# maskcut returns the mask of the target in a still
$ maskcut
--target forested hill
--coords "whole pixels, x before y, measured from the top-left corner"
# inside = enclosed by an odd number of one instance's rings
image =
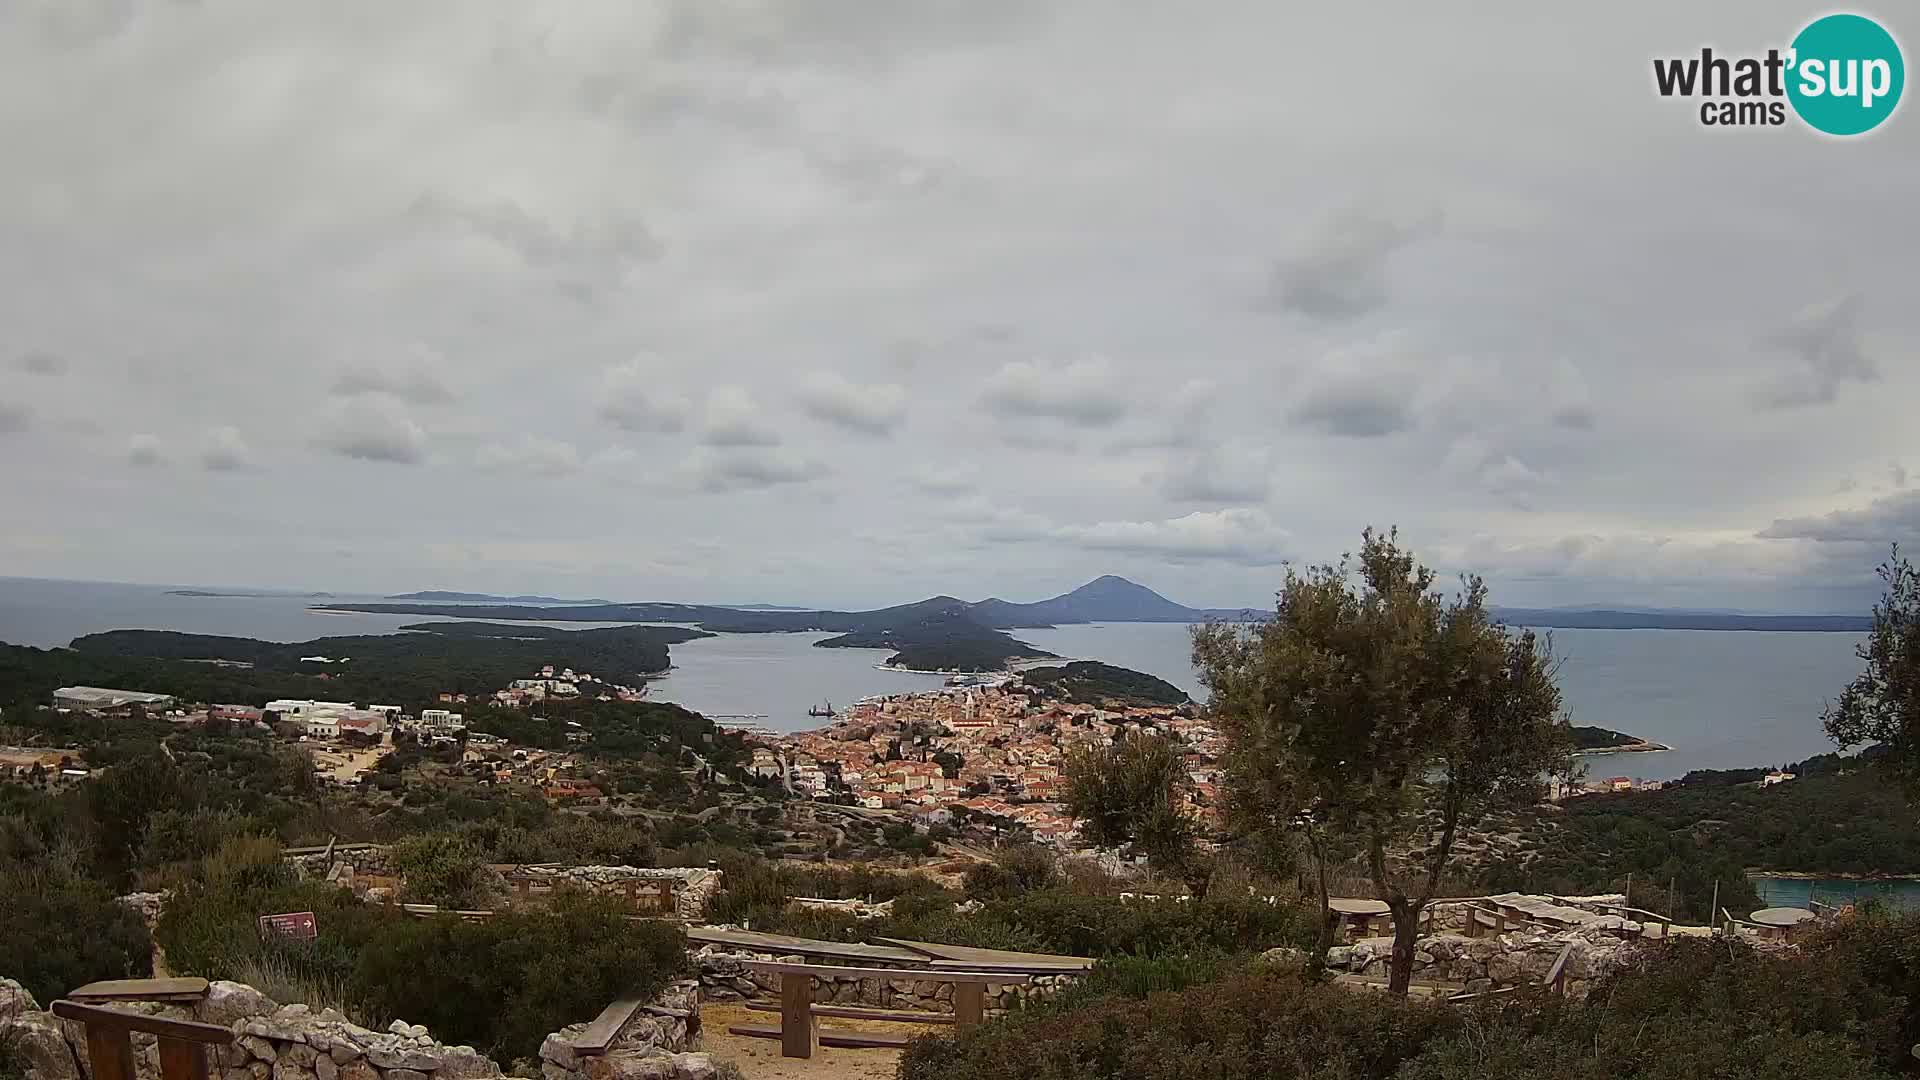
[[[276,697],[301,697],[399,704],[410,708],[433,701],[438,692],[487,694],[548,664],[588,672],[608,681],[631,684],[668,666],[670,644],[706,636],[702,631],[668,627],[616,627],[571,631],[539,626],[425,623],[405,628],[416,632],[390,635],[332,637],[291,644],[245,638],[140,630],[114,631],[77,638],[65,651],[0,646],[0,705],[44,704],[53,689],[65,685],[119,686],[171,694],[192,700],[258,705]],[[345,663],[320,663],[301,659],[321,655]]]
[[[886,662],[887,666],[924,671],[978,672],[999,670],[1011,659],[1049,657],[1053,655],[974,620],[960,601],[953,601],[951,606],[899,626],[849,633],[815,643],[822,648],[877,648],[894,650]]]
[[[1034,667],[1023,672],[1022,679],[1027,685],[1041,688],[1049,694],[1071,702],[1111,706],[1176,706],[1190,702],[1189,696],[1173,684],[1154,676],[1122,667],[1091,661],[1074,661],[1061,666]]]

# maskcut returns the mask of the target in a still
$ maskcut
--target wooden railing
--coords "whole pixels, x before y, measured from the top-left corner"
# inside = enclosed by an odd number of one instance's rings
[[[229,1029],[216,1025],[126,1013],[62,999],[54,1002],[51,1008],[54,1016],[84,1024],[92,1080],[136,1080],[131,1034],[136,1031],[156,1036],[163,1080],[208,1080],[207,1046],[228,1046],[234,1035]]]
[[[780,1040],[783,1058],[812,1058],[815,1046],[861,1048],[902,1048],[909,1039],[905,1036],[817,1028],[816,1017],[827,1016],[917,1024],[952,1023],[962,1030],[979,1025],[984,1019],[987,984],[1026,985],[1032,980],[1028,974],[969,971],[843,967],[775,962],[749,961],[744,966],[758,973],[780,975],[781,1003],[776,1007],[782,1017],[780,1026],[733,1025],[728,1030],[735,1035]],[[816,1007],[813,1002],[813,978],[872,978],[885,980],[907,978],[953,985],[953,1016],[843,1007]]]

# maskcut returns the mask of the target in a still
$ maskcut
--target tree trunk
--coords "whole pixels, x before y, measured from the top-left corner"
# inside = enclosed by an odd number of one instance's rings
[[[1319,978],[1326,966],[1327,957],[1334,940],[1334,925],[1332,920],[1326,864],[1318,836],[1310,826],[1307,831],[1310,854],[1314,864],[1319,916],[1318,930],[1307,967],[1309,978]]]
[[[1389,994],[1404,997],[1409,993],[1419,931],[1419,921],[1424,905],[1423,900],[1402,898],[1398,902],[1390,901],[1395,926],[1394,941],[1389,972]]]

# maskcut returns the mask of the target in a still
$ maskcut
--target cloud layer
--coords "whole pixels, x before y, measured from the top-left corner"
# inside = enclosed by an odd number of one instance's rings
[[[1265,604],[1287,559],[1334,559],[1366,525],[1393,525],[1444,570],[1487,573],[1500,602],[1864,610],[1886,543],[1920,540],[1909,480],[1920,324],[1904,222],[1920,167],[1913,117],[1844,145],[1788,127],[1717,134],[1646,87],[1645,56],[1683,54],[1708,40],[1777,42],[1806,20],[1805,7],[1767,0],[1692,20],[1641,0],[1529,15],[1398,3],[1361,10],[1221,0],[1200,13],[1144,0],[1006,0],[910,4],[728,0],[373,4],[346,21],[324,5],[288,7],[266,20],[242,2],[0,4],[0,503],[0,568],[35,576],[386,591],[425,588],[877,606],[942,593],[1036,598],[1113,571],[1199,605]],[[108,504],[140,530],[102,528]]]

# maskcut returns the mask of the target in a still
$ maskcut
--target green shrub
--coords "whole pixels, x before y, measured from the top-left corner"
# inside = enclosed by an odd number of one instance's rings
[[[487,885],[488,872],[480,851],[456,833],[434,832],[404,839],[391,848],[390,863],[402,880],[405,893],[414,901],[452,908],[477,908],[487,906],[489,901]]]
[[[471,1044],[503,1061],[533,1056],[545,1035],[567,1024],[590,1020],[611,1001],[624,996],[652,997],[686,967],[684,934],[670,923],[630,920],[628,908],[613,898],[558,893],[544,910],[509,913],[474,923],[450,917],[396,921],[383,926],[361,950],[349,991],[376,1026],[397,1018],[425,1024],[442,1042]]]
[[[45,1005],[79,986],[95,980],[149,976],[152,971],[152,940],[139,915],[117,901],[107,887],[76,876],[64,868],[0,865],[0,973],[15,979]]]
[[[1031,845],[1020,845],[1001,850],[992,862],[977,864],[967,870],[964,880],[964,892],[968,898],[978,900],[1007,899],[1029,892],[1049,888],[1058,883],[1060,876],[1054,857],[1044,849]]]
[[[1437,1035],[1459,1026],[1457,1012],[1442,1005],[1412,1003],[1306,983],[1294,975],[1249,972],[1175,993],[1158,993],[1140,1001],[1113,995],[1080,1008],[1024,1010],[954,1038],[917,1038],[901,1059],[900,1080],[1116,1080],[1139,1077],[1172,1080],[1231,1077],[1386,1077]]]

